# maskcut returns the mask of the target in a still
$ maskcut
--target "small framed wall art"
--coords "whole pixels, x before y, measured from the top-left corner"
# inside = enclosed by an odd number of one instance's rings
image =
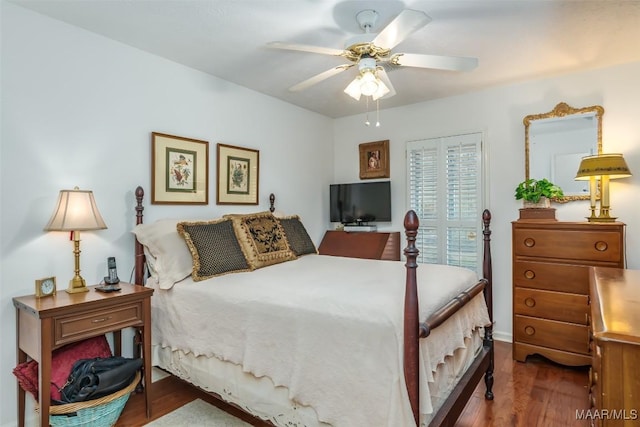
[[[217,143],[217,194],[216,203],[220,205],[229,204],[237,204],[258,205],[259,183],[259,150],[252,149],[228,145]]]
[[[208,204],[208,142],[199,140],[153,132],[152,137],[152,204]]]
[[[360,179],[385,178],[390,178],[389,151],[389,140],[372,142],[359,144]]]

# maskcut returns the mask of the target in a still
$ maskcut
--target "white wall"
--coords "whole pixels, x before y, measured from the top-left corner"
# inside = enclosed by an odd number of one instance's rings
[[[640,63],[509,86],[380,112],[381,128],[364,127],[364,115],[331,120],[15,6],[0,1],[2,25],[2,127],[0,151],[0,329],[4,345],[0,350],[0,384],[14,384],[11,370],[15,364],[15,316],[11,297],[33,292],[34,279],[55,274],[62,288],[72,274],[71,244],[63,233],[44,233],[42,229],[51,214],[59,189],[75,187],[92,189],[109,229],[82,235],[82,275],[90,282],[99,281],[106,272],[105,257],[117,257],[121,278],[128,277],[132,264],[133,189],[139,184],[150,190],[150,132],[155,131],[210,141],[210,205],[205,207],[146,206],[147,220],[174,215],[178,211],[190,216],[213,217],[233,209],[243,212],[266,208],[268,192],[276,192],[279,210],[300,214],[317,244],[328,224],[326,216],[329,182],[358,182],[358,143],[390,139],[394,223],[388,228],[400,229],[405,208],[405,141],[482,130],[487,143],[489,174],[486,207],[492,209],[496,330],[504,339],[511,335],[511,221],[517,219],[520,204],[513,199],[514,186],[524,178],[524,115],[549,111],[561,100],[575,107],[599,104],[605,108],[603,131],[605,152],[623,152],[635,177],[612,182],[612,212],[627,224],[627,254],[629,268],[640,268],[638,227],[640,214],[635,207],[640,195],[640,128],[636,123],[640,113],[640,86],[636,84]],[[215,205],[215,142],[258,148],[261,154],[260,207],[221,207]],[[0,387],[0,425],[13,425],[16,416],[15,387]],[[557,219],[582,221],[587,212],[587,202],[576,202],[558,207]]]
[[[34,13],[10,3],[2,2],[2,137],[0,155],[1,215],[0,328],[3,344],[0,349],[0,425],[16,424],[16,400],[15,380],[11,372],[15,364],[15,313],[11,297],[33,293],[35,279],[51,275],[57,276],[59,288],[64,289],[73,272],[72,246],[65,233],[44,233],[43,228],[53,211],[59,190],[76,187],[93,190],[99,208],[108,226],[107,230],[82,233],[81,273],[89,283],[97,283],[106,274],[106,256],[116,256],[121,279],[128,279],[133,265],[134,188],[141,184],[147,191],[147,220],[165,216],[214,217],[231,210],[246,212],[267,209],[269,192],[275,192],[278,211],[300,214],[317,244],[328,224],[327,211],[328,187],[333,175],[332,120],[85,31]],[[209,141],[209,206],[191,207],[150,205],[151,131],[161,132]],[[260,206],[216,206],[216,142],[260,149]]]
[[[562,77],[492,88],[476,93],[380,111],[381,128],[364,127],[364,116],[354,116],[336,120],[334,134],[334,152],[335,182],[350,182],[358,180],[358,143],[390,139],[390,148],[393,215],[394,220],[389,229],[401,230],[404,212],[407,208],[406,191],[405,144],[411,140],[451,135],[472,131],[484,131],[488,154],[488,191],[485,207],[492,211],[492,252],[493,256],[495,329],[497,337],[510,340],[512,330],[511,253],[511,222],[517,219],[521,202],[514,200],[514,190],[517,184],[524,179],[524,126],[522,120],[527,115],[551,111],[561,100],[576,108],[601,104],[605,110],[603,118],[603,152],[622,152],[634,176],[630,178],[611,182],[611,198],[612,214],[627,224],[626,250],[629,268],[640,269],[640,259],[636,256],[640,251],[640,213],[637,207],[640,196],[640,127],[637,119],[640,115],[640,85],[636,82],[640,72],[640,62],[605,69],[574,74]],[[557,206],[556,219],[567,221],[583,221],[588,212],[588,201],[581,201]]]

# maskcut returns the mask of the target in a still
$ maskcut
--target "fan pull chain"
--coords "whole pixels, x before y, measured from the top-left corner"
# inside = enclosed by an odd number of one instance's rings
[[[380,127],[379,114],[379,100],[380,99],[376,100],[376,119],[377,119],[375,127]]]
[[[370,126],[369,115],[369,97],[367,96],[365,97],[366,103],[366,119],[365,124],[366,126]]]

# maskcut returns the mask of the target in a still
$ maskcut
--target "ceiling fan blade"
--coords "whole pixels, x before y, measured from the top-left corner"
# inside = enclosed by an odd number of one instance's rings
[[[345,64],[330,69],[323,72],[314,76],[295,85],[289,88],[289,91],[294,92],[300,91],[308,88],[318,83],[352,67],[352,66],[356,64]]]
[[[422,54],[407,54],[401,53],[392,56],[389,61],[391,63],[396,65],[414,67],[458,71],[468,71],[478,67],[478,59],[471,57],[462,57],[446,56]]]
[[[271,48],[289,50],[293,50],[306,52],[323,54],[328,55],[340,56],[344,56],[345,52],[344,50],[309,45],[289,43],[279,42],[271,42],[267,43],[266,47]]]
[[[386,94],[379,99],[384,99],[389,98],[395,95],[397,93],[396,92],[388,76],[388,75],[383,67],[378,67],[377,70],[377,75],[380,80],[386,85],[390,92]]]
[[[395,47],[411,34],[428,24],[432,20],[425,12],[408,9],[405,9],[374,38],[373,44],[382,48],[391,49]]]

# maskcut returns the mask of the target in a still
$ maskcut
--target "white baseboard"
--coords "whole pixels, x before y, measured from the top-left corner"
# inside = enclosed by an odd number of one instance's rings
[[[499,341],[511,343],[513,342],[513,337],[511,333],[508,333],[499,331],[495,331],[494,330],[493,335],[494,340]]]

